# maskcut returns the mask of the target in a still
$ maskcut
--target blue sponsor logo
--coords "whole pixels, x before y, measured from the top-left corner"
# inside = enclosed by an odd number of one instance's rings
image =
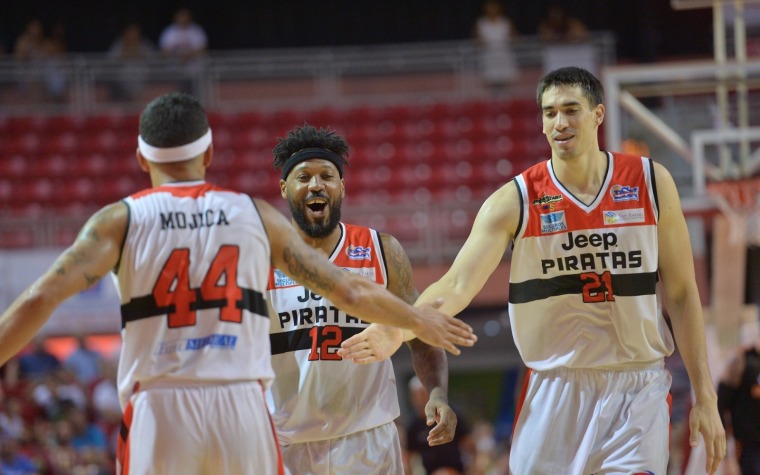
[[[564,211],[557,211],[550,213],[540,215],[541,225],[541,233],[553,233],[567,230],[567,226]]]
[[[185,339],[161,342],[157,351],[158,354],[166,354],[177,353],[187,351],[197,351],[207,347],[218,349],[235,349],[239,337],[235,335],[213,334],[201,338]]]
[[[352,260],[371,260],[371,247],[366,247],[349,245],[346,250],[347,257]]]
[[[281,271],[275,268],[274,275],[274,285],[276,288],[285,287],[289,287],[299,285],[297,282],[286,275]]]
[[[186,349],[192,351],[203,349],[205,347],[228,349],[234,348],[236,345],[238,337],[233,335],[213,334],[206,337],[186,340]]]
[[[635,187],[620,185],[613,185],[610,190],[610,194],[614,202],[633,201],[633,200],[638,201],[639,199],[639,187]]]

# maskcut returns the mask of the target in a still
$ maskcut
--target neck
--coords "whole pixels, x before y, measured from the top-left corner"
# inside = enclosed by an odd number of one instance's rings
[[[562,184],[575,193],[580,194],[595,195],[601,187],[604,180],[607,168],[607,156],[605,152],[597,150],[594,153],[579,155],[568,160],[555,157],[552,158],[552,166],[555,174]]]
[[[293,226],[297,228],[300,235],[304,242],[313,248],[322,251],[325,255],[329,257],[335,248],[341,237],[341,227],[339,224],[327,237],[317,238],[309,236],[302,230],[300,228],[294,220],[291,220]]]

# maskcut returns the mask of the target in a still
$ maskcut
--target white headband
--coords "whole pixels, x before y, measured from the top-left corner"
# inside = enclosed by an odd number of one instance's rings
[[[210,127],[207,132],[198,139],[190,143],[181,146],[164,148],[153,146],[144,141],[142,137],[138,135],[138,147],[142,155],[148,160],[153,162],[168,163],[192,159],[204,152],[208,149],[212,142],[212,135]]]

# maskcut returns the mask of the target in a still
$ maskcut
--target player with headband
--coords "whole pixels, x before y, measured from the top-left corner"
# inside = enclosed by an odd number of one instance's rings
[[[339,473],[343,475],[400,474],[404,471],[399,436],[394,422],[400,415],[393,365],[389,360],[363,366],[342,360],[336,353],[342,341],[364,330],[368,324],[327,296],[294,282],[274,267],[268,283],[272,361],[276,376],[268,394],[286,468],[292,475],[311,473]],[[412,270],[407,254],[395,237],[369,228],[341,222],[341,208],[345,192],[343,171],[350,147],[343,137],[328,129],[318,129],[307,124],[290,130],[274,149],[274,167],[281,169],[280,189],[282,197],[288,201],[292,220],[302,239],[340,268],[386,288],[403,300],[413,304],[418,294],[413,284]],[[409,341],[414,369],[431,395],[426,411],[430,430],[428,443],[437,445],[452,441],[457,421],[447,401],[448,375],[445,352],[416,340]]]

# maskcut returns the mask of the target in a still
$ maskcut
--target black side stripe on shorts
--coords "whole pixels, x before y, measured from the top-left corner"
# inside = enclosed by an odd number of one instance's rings
[[[309,333],[313,327],[302,328],[286,332],[270,334],[270,343],[272,355],[311,349],[313,344],[312,339]],[[364,327],[340,327],[341,331],[341,342],[359,333],[365,329]],[[319,341],[320,345],[321,348],[321,341]]]
[[[581,274],[573,274],[544,279],[533,279],[518,283],[511,283],[509,287],[509,302],[513,304],[520,304],[548,298],[554,296],[583,293],[584,287],[589,284],[588,280],[583,278]],[[658,272],[623,274],[611,275],[612,285],[612,294],[616,296],[628,296],[651,295],[655,294],[658,277]],[[610,289],[599,289],[606,291]]]
[[[173,312],[175,309],[174,305],[159,307],[156,303],[153,295],[149,295],[134,298],[128,302],[121,305],[121,325],[123,329],[127,323],[145,318],[162,315]],[[242,299],[236,302],[236,308],[250,311],[255,314],[268,318],[268,312],[267,305],[262,293],[251,289],[242,288]],[[196,289],[196,301],[190,306],[190,310],[198,310],[216,308],[221,308],[226,305],[226,300],[202,300],[199,289]]]

